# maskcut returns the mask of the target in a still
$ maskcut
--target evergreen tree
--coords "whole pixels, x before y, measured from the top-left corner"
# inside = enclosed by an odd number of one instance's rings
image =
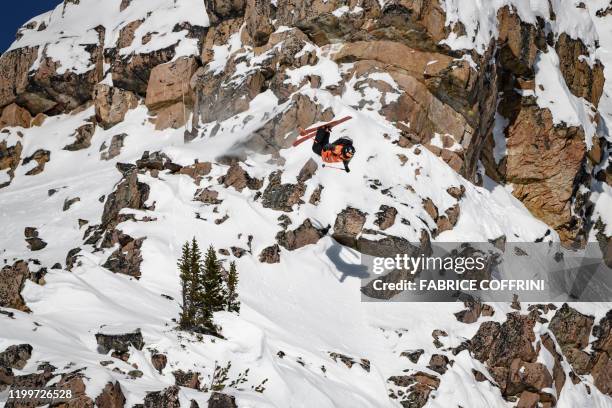
[[[193,306],[193,322],[195,327],[207,326],[209,321],[212,321],[212,316],[206,315],[203,306],[205,302],[205,289],[203,285],[203,274],[202,255],[197,241],[194,236],[191,243],[189,262],[189,266],[191,277],[190,293],[189,297],[190,301]]]
[[[225,309],[225,298],[222,283],[221,267],[217,258],[215,250],[211,245],[206,254],[204,262],[204,274],[203,278],[204,296],[205,299],[204,306],[212,312],[220,311]]]
[[[237,289],[238,277],[236,266],[235,262],[231,262],[227,282],[227,294],[226,303],[227,311],[239,313],[240,311],[240,303],[238,299]]]
[[[192,327],[194,324],[194,319],[195,309],[191,299],[192,284],[193,278],[190,267],[191,255],[191,249],[188,242],[185,242],[182,248],[182,255],[178,262],[178,267],[180,272],[180,276],[182,288],[182,302],[179,326],[184,329]]]

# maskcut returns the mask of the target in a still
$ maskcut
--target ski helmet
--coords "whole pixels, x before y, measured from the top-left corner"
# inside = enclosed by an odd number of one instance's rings
[[[348,145],[343,147],[342,152],[343,156],[350,158],[354,155],[355,151],[355,149],[352,145]]]

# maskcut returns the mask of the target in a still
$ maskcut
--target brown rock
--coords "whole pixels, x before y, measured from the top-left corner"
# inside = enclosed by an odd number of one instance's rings
[[[23,159],[22,165],[26,165],[32,161],[36,161],[37,165],[26,173],[26,175],[35,175],[39,174],[44,171],[45,165],[50,159],[51,152],[43,149],[38,149],[40,150],[35,151],[32,155]]]
[[[313,226],[310,219],[306,219],[299,227],[292,231],[282,231],[277,234],[276,238],[279,245],[291,251],[298,249],[304,246],[317,243],[321,237],[323,237],[327,231],[327,229],[319,229]]]
[[[304,164],[304,165],[300,171],[297,178],[298,182],[305,182],[311,178],[315,173],[318,167],[317,163],[311,158]]]
[[[96,407],[101,408],[123,408],[125,405],[126,399],[123,393],[122,388],[119,382],[113,382],[115,383],[108,382],[99,396],[95,400]]]
[[[578,220],[572,217],[571,202],[573,198],[574,181],[582,168],[582,161],[586,152],[583,130],[575,127],[554,127],[552,120],[552,115],[548,109],[540,109],[535,105],[524,104],[507,129],[508,137],[506,141],[508,152],[506,164],[506,182],[514,184],[513,195],[523,202],[532,214],[557,230],[564,244],[571,245],[580,236],[581,224]]]
[[[172,372],[172,373],[175,378],[175,385],[194,389],[199,390],[200,386],[199,373],[190,371],[185,372],[181,370],[177,370]]]
[[[136,108],[138,104],[138,99],[134,93],[120,88],[114,87],[104,84],[98,84],[94,87],[93,96],[96,118],[97,122],[103,127],[107,129],[123,121],[128,110]]]
[[[278,244],[274,244],[274,245],[267,247],[261,251],[259,257],[259,261],[263,263],[267,263],[271,264],[280,262],[280,248]]]
[[[231,186],[235,189],[240,192],[246,187],[252,190],[257,190],[261,188],[263,184],[262,180],[252,178],[238,163],[239,162],[234,162],[229,168],[225,176],[219,177],[219,182],[223,184],[226,188]]]
[[[439,354],[433,354],[431,358],[427,367],[436,372],[440,374],[444,374],[448,369],[449,359],[445,355]]]
[[[144,400],[143,408],[180,408],[179,394],[180,388],[177,386],[171,386],[161,391],[153,392],[148,392],[145,397]]]
[[[135,32],[142,24],[145,20],[136,20],[129,23],[122,27],[119,33],[119,37],[115,46],[119,49],[128,47],[132,44],[135,37]]]
[[[533,73],[533,66],[538,52],[538,48],[545,49],[544,33],[534,25],[525,23],[521,21],[518,13],[508,5],[498,10],[497,16],[499,29],[498,42],[501,47],[499,59],[505,68],[519,75],[526,76],[531,76]]]
[[[21,107],[14,103],[13,103],[3,108],[0,118],[0,129],[7,127],[18,127],[29,128],[32,122],[32,118],[29,112],[25,109]]]
[[[26,47],[13,50],[3,53],[0,57],[0,108],[15,102],[17,96],[24,92],[28,82],[28,76],[30,68],[38,56],[38,47]]]
[[[150,75],[153,68],[158,65],[171,61],[175,55],[175,45],[161,49],[145,54],[135,54],[114,60],[111,65],[112,78],[114,86],[134,93],[141,96],[145,96]]]
[[[222,200],[218,200],[218,192],[207,188],[197,191],[194,199],[208,205],[216,205],[222,203]]]
[[[376,213],[376,219],[373,223],[378,226],[381,230],[385,230],[391,227],[395,222],[396,217],[398,213],[396,209],[392,207],[384,205],[381,205],[378,213]]]
[[[321,198],[321,194],[323,189],[323,185],[318,185],[316,189],[314,190],[309,199],[309,203],[316,206],[319,204]]]
[[[166,367],[167,363],[167,359],[166,355],[158,353],[151,355],[151,362],[154,368],[161,374],[164,368]]]
[[[246,4],[245,19],[247,32],[254,46],[261,46],[268,42],[271,33],[275,31],[274,27],[271,22],[271,2],[264,0],[246,0]]]
[[[74,136],[75,136],[75,140],[72,144],[67,145],[63,148],[64,150],[73,151],[79,150],[87,148],[91,146],[91,140],[95,131],[95,124],[88,123],[83,125],[76,129]]]
[[[304,194],[306,187],[301,181],[296,184],[281,184],[282,171],[274,171],[269,177],[269,182],[262,195],[262,204],[264,208],[270,208],[279,211],[291,212],[294,205],[304,203],[301,199]]]
[[[28,361],[31,357],[32,350],[32,346],[28,344],[22,344],[18,345],[13,345],[8,347],[2,352],[0,352],[0,366],[8,368],[22,370],[26,365]]]
[[[361,233],[366,220],[366,214],[352,207],[348,207],[340,213],[335,220],[334,227],[333,238],[343,245],[350,246],[355,246],[357,236]]]
[[[156,110],[180,102],[187,106],[193,106],[194,96],[190,87],[190,81],[198,66],[195,57],[184,57],[174,61],[156,66],[152,69],[147,88],[145,103],[150,110]]]
[[[557,310],[550,323],[549,328],[555,336],[562,349],[570,347],[579,349],[581,350],[589,344],[589,336],[595,319],[591,316],[584,315],[572,308],[565,302],[562,307]]]
[[[189,166],[182,167],[179,171],[180,174],[185,174],[193,178],[195,183],[199,185],[200,181],[201,181],[202,177],[207,175],[211,172],[212,166],[210,162],[197,162]]]
[[[217,392],[213,392],[210,397],[208,403],[208,408],[238,408],[235,401],[235,397]]]
[[[107,151],[102,151],[100,155],[100,159],[108,161],[118,156],[121,152],[122,146],[123,148],[125,138],[128,136],[126,133],[122,133],[113,136],[111,140],[110,144],[106,150]],[[101,147],[104,148],[105,144]]]
[[[519,401],[516,408],[538,408],[538,403],[540,400],[539,395],[540,394],[528,391],[522,391]]]

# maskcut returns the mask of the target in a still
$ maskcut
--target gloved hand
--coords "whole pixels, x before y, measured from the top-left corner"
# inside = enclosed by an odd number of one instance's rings
[[[350,171],[350,170],[351,169],[347,168],[345,169],[348,174]]]

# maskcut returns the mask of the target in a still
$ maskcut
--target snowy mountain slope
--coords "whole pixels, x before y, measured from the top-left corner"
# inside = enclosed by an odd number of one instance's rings
[[[383,110],[419,87],[387,67],[396,77],[378,67],[364,74],[359,63],[334,60],[342,45],[320,45],[309,41],[293,57],[314,53],[318,61],[288,68],[280,83],[247,98],[247,110],[233,111],[239,92],[217,103],[227,110],[226,119],[203,124],[197,118],[183,126],[157,130],[144,103],[126,112],[122,122],[106,129],[94,119],[95,129],[87,147],[74,151],[63,147],[74,141],[73,132],[99,115],[98,105],[70,113],[50,112],[40,127],[7,126],[1,135],[7,146],[20,145],[20,158],[33,157],[39,151],[51,152],[40,174],[26,175],[39,165],[37,159],[11,168],[10,183],[0,191],[3,233],[0,253],[8,266],[20,259],[35,259],[48,270],[41,285],[27,279],[21,293],[30,313],[12,310],[13,318],[3,314],[0,350],[13,344],[30,343],[34,350],[25,368],[13,370],[17,376],[39,372],[38,364],[46,360],[62,373],[84,368],[86,395],[94,401],[108,383],[118,382],[129,406],[142,403],[147,392],[162,390],[176,382],[171,370],[195,370],[207,384],[216,366],[232,361],[231,378],[249,368],[248,383],[223,390],[236,397],[238,407],[399,407],[398,391],[422,399],[409,406],[512,407],[486,365],[472,356],[475,350],[452,351],[475,336],[481,325],[461,323],[453,314],[465,308],[460,304],[361,303],[359,252],[341,245],[329,235],[296,249],[280,248],[280,261],[274,264],[260,262],[259,253],[278,241],[280,215],[288,216],[293,231],[308,218],[316,228],[334,227],[339,213],[349,206],[368,214],[363,228],[381,231],[374,222],[382,204],[396,208],[396,222],[383,233],[418,243],[424,233],[433,241],[486,241],[505,236],[509,242],[530,242],[543,238],[558,243],[559,235],[535,216],[506,187],[485,177],[481,187],[460,175],[436,151],[466,148],[459,139],[447,149],[448,138],[437,132],[431,140],[405,147],[400,121],[390,121]],[[245,255],[222,255],[225,261],[236,260],[240,274],[241,314],[217,313],[225,340],[197,336],[174,329],[179,310],[180,285],[176,263],[183,242],[195,236],[204,247],[245,249]],[[81,19],[88,2],[70,3],[34,20],[47,20],[47,35],[54,36],[70,21],[75,36],[84,37],[97,23],[106,26],[104,47],[113,48],[118,28],[153,11],[136,32],[136,40],[119,54],[149,53],[176,40],[169,31],[178,21],[208,26],[206,12],[195,12],[200,2],[175,2],[179,10],[159,21],[153,3],[135,1],[118,15],[119,1],[95,14],[95,21]],[[121,244],[85,243],[94,234],[87,227],[102,224],[108,198],[126,177],[115,168],[116,163],[136,163],[146,152],[160,151],[185,170],[196,161],[213,163],[200,181],[176,171],[141,167],[136,178],[150,188],[143,207],[123,208],[117,229],[135,239],[145,237],[139,250],[139,278],[114,272],[103,266]],[[305,163],[313,156],[308,143],[288,149],[294,134],[282,134],[284,119],[289,130],[323,121],[326,111],[337,117],[351,115],[353,119],[333,130],[334,136],[352,136],[358,150],[349,174],[319,167],[304,183],[302,201],[286,212],[264,205],[272,171],[282,170],[281,183],[295,185]],[[222,87],[240,90],[281,53],[291,37],[264,51],[249,44],[247,25],[229,37],[230,47],[213,46],[213,60],[199,72],[226,75]],[[566,380],[560,390],[544,387],[560,407],[612,407],[598,376],[583,372],[576,383]],[[131,346],[128,361],[99,353],[95,333],[126,333],[141,329],[145,346],[140,351]],[[47,54],[78,74],[83,72],[81,51],[60,40],[57,53]],[[439,383],[421,394],[389,380],[392,376],[410,375],[421,371]],[[566,15],[559,15],[553,32],[578,32],[589,48],[594,46],[595,33],[586,23],[568,25]],[[609,184],[593,179],[594,212],[608,221]],[[263,184],[256,189],[218,181],[237,165]],[[598,323],[609,311],[609,304],[572,304]],[[183,407],[193,400],[206,405],[211,393],[181,387],[179,396]],[[32,252],[22,237],[25,227],[35,227],[47,246]],[[504,323],[512,310],[508,304],[493,304],[494,314],[477,320]],[[470,35],[469,19],[483,19],[495,27],[496,8],[460,17]],[[547,12],[539,6],[518,4],[520,17],[528,23]],[[442,354],[455,361],[441,373],[427,367],[432,356]],[[27,32],[11,49],[40,44],[49,37]],[[554,372],[555,356],[541,346],[533,359]],[[194,199],[202,188],[217,191],[220,203],[211,205]],[[440,216],[459,205],[457,221],[442,233]],[[532,344],[553,330],[544,322],[534,322]],[[161,33],[152,49],[136,45],[151,29]],[[167,355],[169,365],[159,373],[150,360],[155,352]],[[197,40],[184,39],[187,45],[170,60],[193,53]],[[565,356],[560,358],[564,380],[576,370]],[[423,348],[423,354],[416,364],[400,353]],[[469,47],[455,39],[452,47],[485,49],[490,37]],[[598,108],[605,121],[607,113],[607,81]],[[268,133],[275,132],[275,140],[265,139],[275,150],[255,149]],[[350,368],[328,353],[340,353],[356,360]],[[81,247],[72,270],[68,271],[67,253]],[[604,23],[597,28],[602,46],[595,53],[605,54]],[[180,112],[197,112],[203,96]],[[461,185],[465,190],[458,199],[446,191]],[[116,61],[105,61],[105,81],[114,84],[107,71]],[[308,201],[321,184],[319,204]],[[267,379],[263,394],[251,389]],[[65,202],[77,196],[79,200],[63,211]],[[447,22],[456,21],[446,3]],[[110,154],[112,142],[120,139],[116,153]],[[431,337],[434,330],[443,330],[447,336]],[[551,310],[541,316],[551,320],[557,313]],[[359,13],[358,5],[350,3],[349,12]],[[143,377],[133,378],[134,363]],[[299,100],[298,95],[314,102],[315,107]],[[490,381],[479,381],[472,368]],[[563,105],[574,116],[576,106]],[[313,86],[315,74],[321,78],[319,86]],[[436,214],[424,204],[430,199]],[[600,335],[587,335],[589,344]],[[290,115],[297,103],[296,119]],[[555,339],[558,351],[563,341]],[[597,136],[609,140],[607,132]]]

